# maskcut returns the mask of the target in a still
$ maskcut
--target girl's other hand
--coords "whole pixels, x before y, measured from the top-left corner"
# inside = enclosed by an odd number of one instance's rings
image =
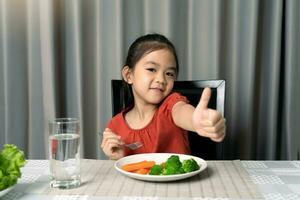
[[[121,158],[124,157],[124,146],[123,148],[124,143],[122,142],[121,137],[117,135],[108,128],[107,127],[103,133],[103,139],[101,145],[101,147],[103,151],[109,159],[116,160]]]
[[[192,120],[193,126],[196,132],[200,135],[205,137],[209,137],[212,140],[216,142],[220,142],[224,139],[226,132],[226,121],[218,111],[213,109],[208,108],[208,104],[211,96],[211,89],[209,88],[205,88],[202,94],[199,102],[193,113]]]

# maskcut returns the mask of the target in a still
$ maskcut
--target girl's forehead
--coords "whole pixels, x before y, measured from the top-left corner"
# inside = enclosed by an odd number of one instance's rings
[[[166,49],[158,49],[145,54],[139,61],[146,62],[153,62],[153,61],[163,64],[173,65],[171,66],[176,67],[176,63],[175,58],[173,54],[170,50]]]

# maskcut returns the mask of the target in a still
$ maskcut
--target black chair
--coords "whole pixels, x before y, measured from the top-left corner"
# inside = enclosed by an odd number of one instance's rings
[[[225,90],[225,80],[198,80],[196,81],[175,81],[173,91],[178,92],[187,97],[190,102],[193,106],[197,105],[200,99],[202,92],[205,87],[210,87],[212,91],[212,95],[208,107],[218,110],[224,117]],[[208,138],[202,137],[195,133],[192,132],[188,134],[190,145],[192,155],[208,160],[224,160],[223,149],[223,142],[219,143],[213,142]],[[122,86],[122,80],[111,80],[112,88],[112,114],[113,116],[120,112],[125,107],[124,90]]]

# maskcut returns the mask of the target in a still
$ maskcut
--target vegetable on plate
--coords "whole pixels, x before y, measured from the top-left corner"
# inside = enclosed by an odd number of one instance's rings
[[[153,161],[142,161],[140,162],[127,164],[122,166],[121,168],[126,171],[131,172],[132,172],[142,169],[149,169],[155,165],[155,162]]]
[[[192,172],[200,169],[200,167],[196,161],[192,158],[184,160],[181,163],[179,156],[177,155],[171,155],[165,162],[158,164],[153,161],[143,161],[134,163],[126,164],[120,167],[124,170],[124,171],[141,174],[158,175],[171,175],[182,174]]]

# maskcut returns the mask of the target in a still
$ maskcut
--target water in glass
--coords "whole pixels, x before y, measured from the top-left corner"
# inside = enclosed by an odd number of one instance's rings
[[[64,125],[64,128],[52,128],[52,133],[55,129],[56,134],[50,134],[49,141],[49,147],[50,147],[49,151],[50,157],[49,156],[51,180],[50,186],[53,187],[65,189],[72,188],[76,187],[80,185],[80,151],[79,149],[80,137],[78,133],[78,128],[73,129],[69,127],[69,131],[66,127],[71,126],[67,124],[68,125]],[[65,129],[68,132],[64,132]],[[75,130],[72,132],[70,130]]]

